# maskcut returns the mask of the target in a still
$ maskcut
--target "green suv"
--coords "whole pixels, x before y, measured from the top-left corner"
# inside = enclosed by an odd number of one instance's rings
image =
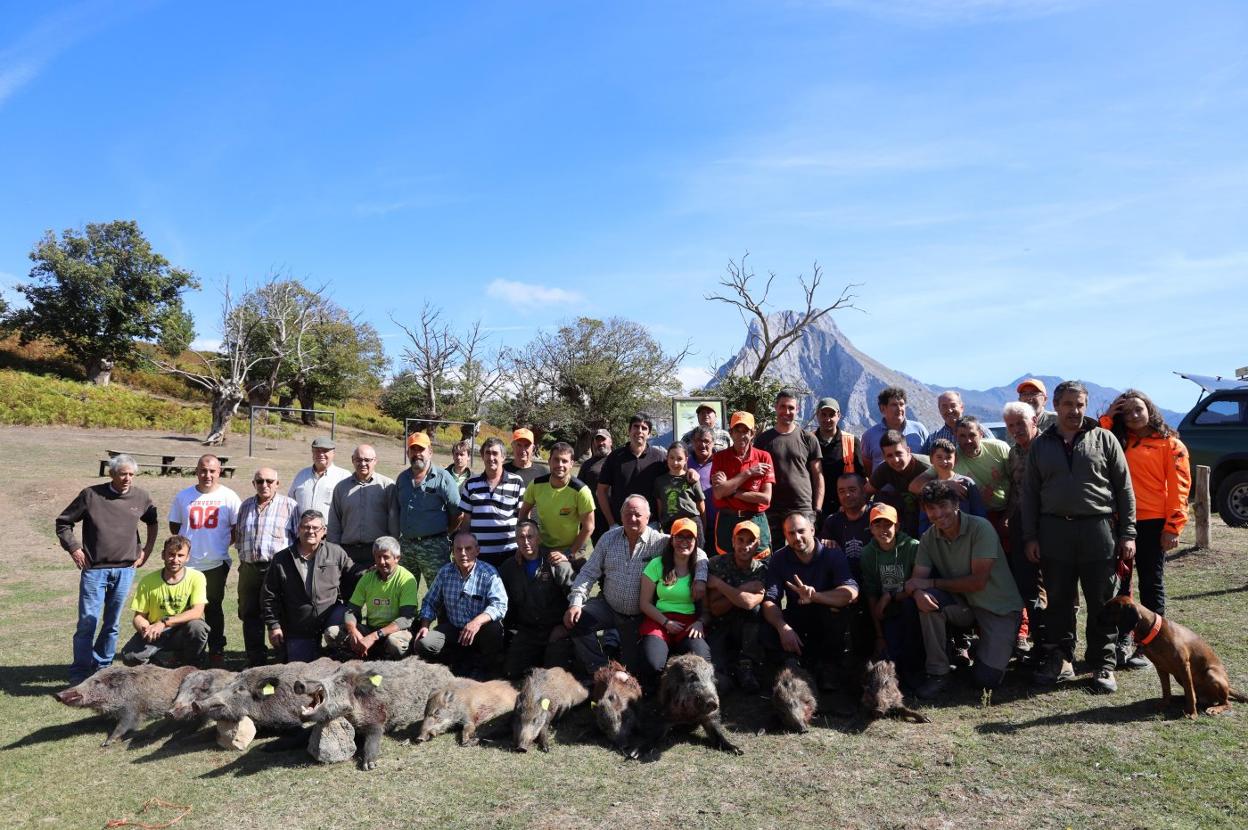
[[[1213,506],[1228,526],[1248,527],[1248,381],[1236,381],[1227,379],[1183,374],[1182,376],[1199,384],[1206,393],[1178,425],[1179,437],[1189,450],[1194,478],[1196,465],[1208,466],[1212,472],[1210,484]]]

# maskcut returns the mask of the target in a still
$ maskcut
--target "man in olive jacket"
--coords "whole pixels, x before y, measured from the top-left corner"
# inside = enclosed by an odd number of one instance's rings
[[[262,614],[272,644],[286,662],[310,662],[319,656],[322,635],[334,639],[341,629],[346,608],[341,588],[344,577],[349,577],[352,561],[341,546],[325,541],[326,519],[318,510],[307,510],[300,515],[297,544],[276,553],[266,574],[261,594]]]
[[[1087,389],[1077,381],[1064,381],[1053,394],[1059,420],[1032,441],[1024,475],[1022,514],[1026,558],[1040,565],[1047,596],[1047,656],[1034,678],[1039,685],[1073,679],[1076,587],[1081,586],[1087,610],[1085,659],[1093,672],[1092,690],[1105,693],[1116,691],[1116,627],[1102,623],[1100,610],[1115,593],[1118,561],[1131,562],[1135,554],[1135,501],[1125,457],[1118,440],[1085,414],[1088,397]]]

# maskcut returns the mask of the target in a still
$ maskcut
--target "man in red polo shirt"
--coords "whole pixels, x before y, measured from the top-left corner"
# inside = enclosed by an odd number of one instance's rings
[[[750,412],[739,411],[732,414],[730,421],[731,446],[712,456],[711,484],[714,501],[717,510],[714,537],[717,552],[731,554],[733,550],[732,539],[734,527],[742,520],[754,521],[759,527],[758,551],[771,549],[771,538],[765,512],[770,505],[775,478],[772,458],[768,452],[754,448],[755,424],[754,416]]]

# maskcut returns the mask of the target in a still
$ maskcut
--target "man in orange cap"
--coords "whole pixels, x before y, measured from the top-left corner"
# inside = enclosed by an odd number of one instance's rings
[[[546,464],[534,461],[534,448],[535,438],[533,433],[530,429],[522,427],[514,430],[512,436],[512,458],[503,465],[503,470],[521,478],[525,489],[535,479],[549,473],[549,469]]]
[[[716,508],[716,519],[713,537],[716,551],[721,554],[732,553],[734,528],[743,520],[754,521],[759,527],[759,550],[771,550],[771,535],[765,512],[770,505],[775,477],[770,453],[754,448],[755,422],[753,414],[746,411],[737,411],[730,418],[731,447],[713,455],[711,479],[713,497]]]
[[[450,558],[450,535],[461,525],[460,491],[451,473],[433,463],[430,437],[422,432],[415,432],[407,438],[407,450],[410,466],[398,475],[394,487],[394,501],[401,552],[401,564],[419,580],[424,575],[427,588],[431,586],[440,569]]]
[[[1016,389],[1019,401],[1031,404],[1038,414],[1036,423],[1038,432],[1042,432],[1058,420],[1055,412],[1046,410],[1047,398],[1047,388],[1042,380],[1033,377],[1024,379],[1017,384]]]
[[[708,565],[707,598],[703,613],[704,628],[717,671],[721,674],[731,674],[742,691],[750,695],[760,690],[756,672],[762,663],[762,653],[758,638],[768,561],[769,551],[759,551],[759,528],[754,520],[742,520],[733,529],[733,551],[730,555],[714,556]]]
[[[897,665],[900,677],[904,684],[913,687],[922,677],[924,654],[917,607],[905,584],[912,571],[919,543],[900,529],[897,510],[889,504],[875,504],[869,512],[871,540],[863,549],[860,562],[862,597],[869,611],[875,637],[874,654],[886,653]]]

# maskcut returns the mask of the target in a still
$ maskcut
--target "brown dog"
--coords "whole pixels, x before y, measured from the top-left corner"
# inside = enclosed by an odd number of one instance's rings
[[[1188,718],[1197,718],[1197,699],[1211,703],[1204,711],[1212,716],[1230,709],[1230,699],[1248,703],[1248,698],[1230,687],[1228,674],[1222,662],[1209,645],[1191,630],[1159,615],[1133,601],[1130,596],[1112,598],[1105,606],[1105,611],[1121,628],[1125,625],[1131,628],[1137,646],[1155,667],[1161,682],[1163,696],[1157,708],[1164,709],[1171,699],[1170,677],[1174,677],[1185,691],[1184,712]]]

